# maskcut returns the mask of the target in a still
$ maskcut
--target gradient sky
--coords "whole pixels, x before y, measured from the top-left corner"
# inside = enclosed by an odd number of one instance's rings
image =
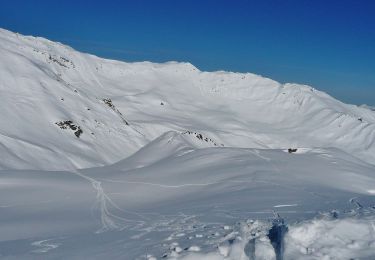
[[[0,27],[24,34],[44,37],[67,44],[78,50],[95,54],[102,57],[131,61],[139,61],[148,60],[158,62],[173,60],[190,62],[203,71],[223,70],[256,73],[283,82],[291,82],[307,84],[324,91],[345,102],[359,104],[375,105],[375,1],[369,0],[336,1],[302,0],[247,1],[243,0],[132,0],[92,1],[66,0],[62,1],[52,0],[1,0],[0,5]]]

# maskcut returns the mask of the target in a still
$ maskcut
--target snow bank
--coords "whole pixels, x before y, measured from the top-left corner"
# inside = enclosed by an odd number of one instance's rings
[[[328,220],[326,219],[317,219],[290,226],[289,232],[286,237],[286,259],[370,259],[375,257],[375,215],[361,218],[349,218]]]
[[[375,215],[363,217],[348,217],[341,219],[315,219],[295,224],[289,226],[285,238],[285,251],[283,255],[283,259],[359,259],[373,259],[375,256]],[[276,259],[274,251],[267,236],[267,230],[263,230],[261,235],[257,234],[254,248],[255,252],[252,255],[246,254],[249,239],[252,239],[246,233],[239,237],[239,241],[229,246],[218,245],[218,249],[214,252],[200,253],[185,253],[174,259],[193,260],[197,259],[208,260],[236,260],[259,259],[269,260]],[[263,222],[263,227],[257,222],[258,227],[265,228],[270,226]]]

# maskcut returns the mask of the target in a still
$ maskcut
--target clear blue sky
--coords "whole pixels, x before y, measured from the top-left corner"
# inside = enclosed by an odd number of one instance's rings
[[[297,82],[311,85],[349,103],[375,105],[375,1],[369,0],[336,1],[302,0],[247,1],[243,0],[163,0],[93,1],[66,0],[62,1],[44,0],[1,0],[0,5],[0,27],[25,34],[41,36],[70,45],[78,50],[93,53],[99,56],[129,61],[149,60],[158,62],[172,60],[191,62],[201,70],[224,70],[244,72],[251,72],[272,78],[281,82]]]

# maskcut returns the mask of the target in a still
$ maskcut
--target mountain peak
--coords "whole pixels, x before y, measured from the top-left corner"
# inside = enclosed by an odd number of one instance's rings
[[[0,164],[1,168],[74,169],[111,164],[129,156],[151,141],[169,131],[184,133],[177,136],[193,147],[199,144],[197,136],[202,136],[203,144],[232,147],[285,149],[291,147],[335,147],[368,162],[374,162],[375,113],[369,109],[345,104],[309,86],[294,84],[284,84],[250,73],[238,73],[221,71],[205,72],[186,62],[172,62],[162,63],[140,62],[130,63],[104,59],[92,55],[81,53],[64,45],[40,38],[19,35],[2,29],[0,33],[0,51],[2,58],[0,62],[0,87],[3,91],[0,100],[2,106],[1,121],[10,123],[2,125],[0,140],[0,152],[8,154],[8,162]],[[60,162],[50,163],[57,154],[62,157]],[[82,131],[78,138],[70,124]],[[62,122],[72,122],[63,128],[57,125]]]

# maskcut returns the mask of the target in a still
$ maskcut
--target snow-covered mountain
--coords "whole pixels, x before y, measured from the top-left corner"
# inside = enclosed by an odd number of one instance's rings
[[[375,111],[375,107],[373,106],[369,106],[365,104],[363,105],[361,105],[361,107],[369,109],[373,111]]]
[[[345,104],[312,87],[295,84],[282,84],[257,75],[226,72],[202,72],[189,63],[170,62],[162,64],[146,62],[128,63],[104,59],[78,52],[67,46],[44,39],[20,35],[0,28],[0,258],[9,259],[235,259],[330,259],[373,259],[375,250],[375,114],[371,108]]]
[[[37,169],[57,170],[83,168],[111,164],[128,156],[163,133],[172,130],[180,132],[191,131],[211,139],[218,145],[229,147],[256,148],[333,147],[340,149],[370,163],[375,162],[375,113],[365,108],[343,104],[324,93],[307,86],[292,84],[282,84],[257,75],[226,72],[202,72],[189,63],[172,62],[160,64],[146,62],[128,63],[103,59],[76,51],[67,46],[44,39],[19,35],[5,30],[0,30],[0,101],[2,105],[0,137],[0,152],[4,156],[0,168]],[[80,128],[82,132],[78,138],[74,135]]]

